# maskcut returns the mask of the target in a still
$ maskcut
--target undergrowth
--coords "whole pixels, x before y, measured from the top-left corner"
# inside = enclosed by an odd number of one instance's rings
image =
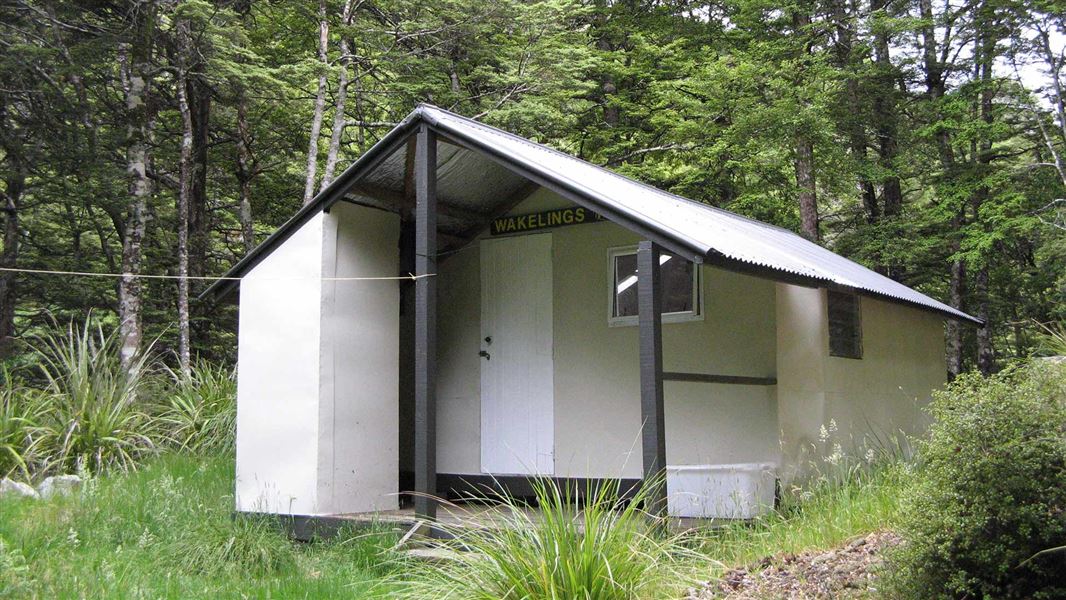
[[[90,317],[82,323],[54,324],[51,329],[27,341],[29,357],[19,369],[0,373],[0,476],[33,482],[58,473],[98,473],[133,470],[142,461],[168,449],[194,453],[219,453],[233,450],[236,412],[236,385],[233,369],[198,360],[187,374],[168,369],[150,349],[125,368],[119,360],[118,338],[115,332],[108,333]]]

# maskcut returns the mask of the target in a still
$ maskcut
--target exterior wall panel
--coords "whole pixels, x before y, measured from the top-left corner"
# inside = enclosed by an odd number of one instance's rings
[[[312,514],[317,512],[318,462],[320,355],[322,245],[324,214],[315,217],[247,274],[241,284],[239,320],[237,434],[236,447],[236,508],[240,511]]]
[[[326,513],[364,512],[397,508],[398,464],[399,289],[397,280],[365,281],[323,281],[323,298],[321,360],[321,399],[319,409],[319,509]],[[393,213],[342,203],[335,206],[328,216],[323,255],[326,274],[337,278],[390,276],[398,271],[399,217]]]
[[[339,204],[328,214],[318,214],[248,273],[241,286],[239,331],[236,508],[240,511],[309,515],[378,510],[396,508],[398,483],[398,286],[396,281],[323,281],[322,277],[374,277],[396,273],[398,262],[398,220],[394,215],[362,207]]]
[[[931,391],[942,386],[946,379],[943,325],[942,318],[924,311],[867,297],[860,298],[863,355],[861,359],[830,357],[825,291],[779,283],[777,292],[778,332],[778,421],[781,427],[782,471],[784,481],[803,478],[827,467],[825,459],[839,449],[855,458],[923,430],[929,421],[923,410]]]

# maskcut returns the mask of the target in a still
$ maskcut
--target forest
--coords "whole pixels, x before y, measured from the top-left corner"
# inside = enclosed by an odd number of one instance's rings
[[[1041,325],[1066,320],[1066,99],[1064,93],[1066,6],[1061,0],[717,0],[81,0],[7,0],[0,7],[0,355],[17,364],[23,339],[46,327],[90,314],[118,331],[124,361],[149,346],[183,368],[197,357],[230,363],[235,357],[236,308],[199,303],[195,296],[309,200],[420,102],[428,102],[539,141],[660,188],[799,232],[831,249],[986,321],[984,329],[947,323],[947,368],[952,375],[976,368],[987,373],[1033,352]]]

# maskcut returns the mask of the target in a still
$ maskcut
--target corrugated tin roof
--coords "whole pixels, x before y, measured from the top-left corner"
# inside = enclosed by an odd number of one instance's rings
[[[486,165],[484,153],[516,174],[509,186],[526,177],[583,201],[622,224],[653,231],[688,251],[684,253],[695,260],[706,259],[720,265],[746,265],[770,276],[845,287],[929,309],[973,323],[981,321],[828,250],[792,232],[665,192],[527,139],[429,105],[420,105],[387,138],[402,130],[408,136],[415,122],[424,121],[445,137],[467,147],[466,158],[451,152],[444,154],[450,164],[446,170],[465,174],[455,179],[465,183],[471,160]],[[378,157],[374,164],[382,167],[380,173],[365,172],[378,186],[402,192],[403,151],[392,147],[385,157]],[[463,196],[461,187],[441,193],[441,203],[477,209],[493,198],[499,200],[499,186],[505,183],[498,174],[493,174],[494,184],[483,199],[485,190]],[[348,185],[346,175],[359,171],[365,160],[373,160],[373,156],[364,156],[331,186],[344,195]],[[252,253],[268,252],[272,238],[301,223],[294,217]],[[253,262],[245,259],[231,270],[232,276],[241,275]],[[315,202],[325,204],[329,190],[325,190]]]

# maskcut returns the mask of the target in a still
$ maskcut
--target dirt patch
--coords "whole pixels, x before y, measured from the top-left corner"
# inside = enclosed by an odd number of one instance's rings
[[[686,600],[787,598],[794,599],[826,599],[867,597],[875,591],[877,571],[884,560],[883,551],[900,543],[900,538],[895,533],[885,531],[853,539],[842,547],[827,551],[815,551],[798,554],[784,554],[768,557],[753,565],[728,571],[722,578],[706,583],[702,587],[689,590]]]

